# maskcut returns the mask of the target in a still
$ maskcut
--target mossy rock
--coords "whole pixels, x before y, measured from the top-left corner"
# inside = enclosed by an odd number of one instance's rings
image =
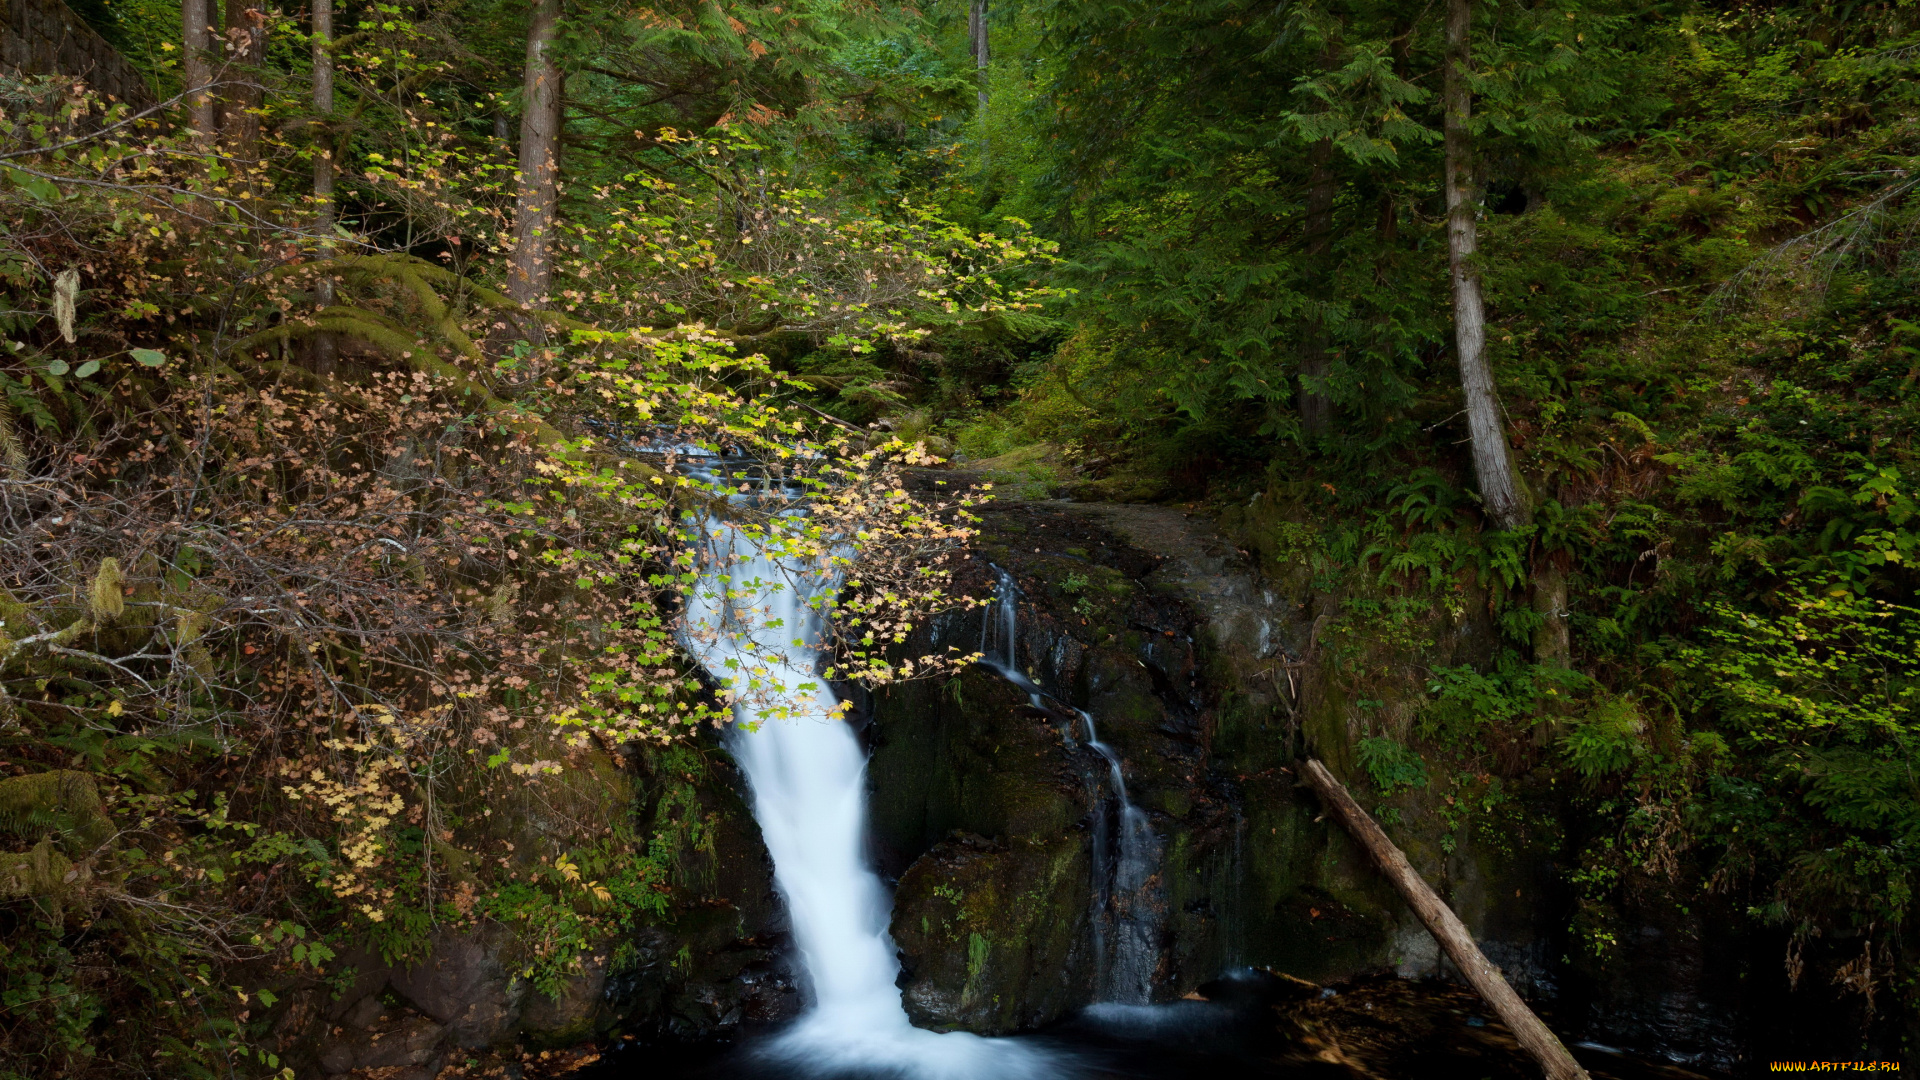
[[[44,834],[53,833],[61,847],[74,857],[84,857],[107,843],[115,833],[92,775],[68,769],[0,779],[0,829],[19,838],[37,840]]]
[[[974,668],[945,683],[922,682],[887,688],[875,695],[876,726],[869,771],[873,784],[871,820],[884,871],[896,874],[943,837],[957,830],[1007,841],[1045,839],[1075,828],[1088,812],[1085,789],[1064,750],[1057,725],[1022,713],[1027,696],[989,672]]]
[[[1072,489],[1073,498],[1084,501],[1131,503],[1149,503],[1162,501],[1175,496],[1172,486],[1165,477],[1148,470],[1120,469],[1107,476],[1078,483]]]
[[[63,898],[75,887],[84,883],[76,865],[57,849],[50,840],[43,840],[25,852],[0,854],[0,900],[32,899],[50,902],[57,912]]]
[[[771,861],[747,803],[745,782],[725,750],[711,736],[672,752],[641,756],[635,819],[673,844],[675,908],[665,917],[641,928],[627,945],[626,956],[611,968],[605,989],[610,1000],[617,998],[633,1033],[675,1040],[709,1039],[744,1022],[772,1022],[792,1017],[801,1005],[793,959],[787,952],[787,918],[775,892]]]
[[[993,1035],[1032,1029],[1060,1019],[1087,999],[1091,976],[1088,937],[1090,860],[1081,837],[1071,834],[1040,844],[993,845],[977,837],[943,842],[912,865],[896,892],[891,932],[903,958],[903,998],[913,1022],[925,1027],[966,1030]]]
[[[1243,961],[1321,983],[1389,964],[1401,903],[1358,848],[1328,822],[1316,821],[1321,809],[1308,792],[1295,786],[1284,772],[1248,779],[1243,800],[1246,816],[1242,845],[1239,908],[1244,922],[1238,929],[1244,943]]]

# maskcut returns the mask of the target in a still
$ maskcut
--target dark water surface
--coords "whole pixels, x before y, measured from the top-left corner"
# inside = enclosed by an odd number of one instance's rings
[[[1470,990],[1449,984],[1384,978],[1362,980],[1336,991],[1310,987],[1259,973],[1203,986],[1199,997],[1156,1006],[1095,1006],[1067,1023],[1015,1040],[1051,1054],[1059,1080],[1366,1080],[1538,1080],[1540,1070]],[[816,1071],[772,1064],[756,1056],[755,1047],[774,1031],[749,1032],[732,1045],[666,1047],[626,1042],[579,1076],[603,1080],[912,1080],[912,1073]],[[1704,1080],[1719,1077],[1586,1044],[1570,1047],[1596,1080]]]

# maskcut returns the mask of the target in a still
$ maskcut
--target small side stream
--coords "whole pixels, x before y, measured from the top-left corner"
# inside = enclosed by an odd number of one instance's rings
[[[1148,895],[1158,868],[1160,844],[1147,814],[1129,799],[1121,757],[1099,738],[1095,720],[1089,713],[1054,698],[1019,667],[1017,660],[1019,587],[1011,574],[996,566],[995,600],[982,617],[981,663],[1027,693],[1032,707],[1067,712],[1077,723],[1083,743],[1106,763],[1105,784],[1105,798],[1096,797],[1091,833],[1093,876],[1091,923],[1096,961],[1095,1002],[1129,1005],[1149,1004],[1159,957],[1160,906]],[[1074,742],[1073,723],[1062,732],[1070,748]]]

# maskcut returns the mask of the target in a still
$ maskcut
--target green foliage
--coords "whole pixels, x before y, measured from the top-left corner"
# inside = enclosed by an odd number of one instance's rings
[[[1342,606],[1340,616],[1322,631],[1340,666],[1354,666],[1367,661],[1397,664],[1433,645],[1431,620],[1432,602],[1425,597],[1390,594],[1384,598],[1357,596],[1348,598]]]
[[[555,857],[552,862],[486,893],[464,913],[449,901],[440,916],[455,923],[470,915],[483,916],[515,928],[521,967],[517,974],[539,992],[557,998],[569,976],[578,973],[581,956],[611,939],[629,936],[643,923],[667,915],[671,905],[669,883],[674,868],[672,847],[659,835],[637,855],[632,837],[622,832],[611,838]]]
[[[1430,697],[1418,720],[1419,733],[1444,745],[1463,746],[1484,738],[1489,732],[1531,722],[1542,698],[1568,697],[1590,685],[1590,678],[1576,671],[1525,663],[1512,651],[1503,652],[1491,670],[1483,672],[1471,666],[1433,668],[1426,690]]]
[[[1531,525],[1501,533],[1484,527],[1462,443],[1440,193],[1438,14],[1382,4],[1267,5],[1211,0],[1185,5],[1039,3],[1004,18],[988,83],[996,104],[977,117],[946,199],[961,212],[1012,211],[1061,241],[1072,326],[1050,356],[1019,368],[1014,401],[985,398],[949,426],[968,455],[991,459],[1069,446],[1086,494],[1207,496],[1277,579],[1317,593],[1314,638],[1349,701],[1399,699],[1416,705],[1410,752],[1456,767],[1442,816],[1512,802],[1502,780],[1542,776],[1571,797],[1577,941],[1586,956],[1615,952],[1622,889],[1734,895],[1805,942],[1864,933],[1885,949],[1911,917],[1912,682],[1915,606],[1920,262],[1914,32],[1907,12],[1814,5],[1476,5],[1473,71],[1480,273],[1488,305],[1488,346],[1515,455],[1537,508]],[[1298,397],[1310,388],[1330,398],[1334,420],[1320,437],[1302,429]],[[1369,773],[1395,759],[1372,738],[1359,748]],[[1556,618],[1570,631],[1570,655],[1551,652]],[[1876,966],[1866,988],[1912,985]]]
[[[1914,840],[1920,837],[1920,791],[1913,780],[1920,721],[1920,613],[1909,607],[1858,595],[1833,578],[1782,592],[1774,610],[1761,614],[1718,603],[1708,645],[1681,650],[1678,660],[1698,681],[1702,704],[1710,708],[1725,741],[1709,749],[1716,761],[1712,809],[1729,859],[1763,857],[1783,868],[1767,917],[1805,929],[1836,918],[1851,926],[1902,924],[1912,900]],[[1777,793],[1791,801],[1769,806],[1760,792]]]
[[[1574,770],[1590,781],[1623,772],[1632,766],[1642,750],[1645,722],[1631,700],[1609,696],[1598,699],[1583,717],[1577,720],[1561,741],[1561,751],[1567,762]]]
[[[48,1067],[70,1055],[85,1055],[89,1049],[88,1031],[106,1007],[103,999],[74,985],[75,955],[45,932],[53,928],[43,924],[31,928],[42,932],[22,934],[10,942],[0,942],[0,969],[7,973],[6,987],[0,990],[0,1005],[5,1008],[8,1026],[27,1025],[39,1030],[45,1048],[33,1059],[13,1058],[0,1074],[10,1080],[28,1077],[30,1072],[15,1071],[15,1067]]]
[[[1356,759],[1383,795],[1389,797],[1404,790],[1425,787],[1429,781],[1425,763],[1417,752],[1391,737],[1382,735],[1363,738],[1355,744]]]

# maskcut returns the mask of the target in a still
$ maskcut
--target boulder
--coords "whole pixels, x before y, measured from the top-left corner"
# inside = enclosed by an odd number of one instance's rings
[[[414,966],[395,969],[388,980],[391,988],[424,1014],[445,1025],[453,1042],[464,1049],[484,1048],[510,1034],[519,1018],[527,987],[511,975],[499,956],[511,939],[504,927],[489,925],[473,931],[440,931],[434,935],[428,957]]]
[[[945,842],[915,862],[901,881],[895,897],[892,934],[901,951],[903,1000],[914,1023],[927,1027],[1002,1034],[1034,1028],[1060,1018],[1089,998],[1092,961],[1087,948],[1089,857],[1081,836],[1071,833],[1046,841],[996,845],[976,836]]]
[[[319,1067],[327,1074],[341,1074],[363,1069],[367,1070],[406,1067],[431,1067],[439,1061],[447,1028],[429,1018],[407,1010],[393,1009],[389,1014],[379,1015],[376,1007],[364,1028],[343,1024],[332,1028],[322,1042],[318,1056]],[[364,999],[377,1005],[377,999]]]
[[[328,967],[329,974],[338,975],[349,970],[353,971],[352,981],[324,1003],[323,1014],[329,1022],[335,1022],[361,1002],[375,997],[386,989],[392,970],[377,952],[358,947],[341,950]]]
[[[603,947],[583,957],[581,971],[567,979],[553,998],[534,990],[527,995],[520,1021],[521,1029],[530,1040],[545,1045],[564,1045],[585,1039],[593,1035],[604,1020],[610,1019],[606,1000],[610,947]]]

